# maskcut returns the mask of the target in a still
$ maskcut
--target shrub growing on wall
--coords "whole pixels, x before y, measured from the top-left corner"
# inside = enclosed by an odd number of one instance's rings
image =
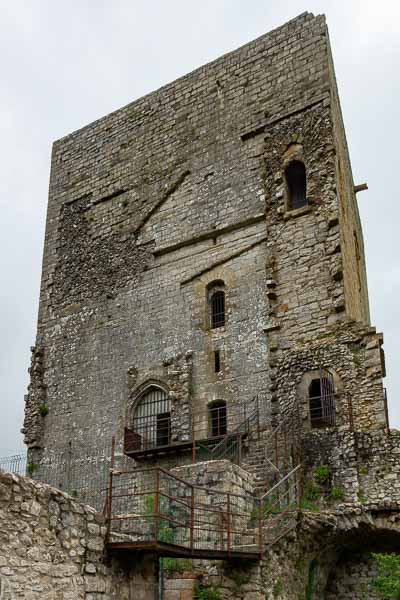
[[[395,554],[373,553],[372,555],[378,566],[378,576],[372,580],[372,586],[384,599],[391,600],[391,599],[400,600],[400,554]]]

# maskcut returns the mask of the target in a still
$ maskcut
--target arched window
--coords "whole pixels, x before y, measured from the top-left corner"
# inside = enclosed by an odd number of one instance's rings
[[[215,437],[219,436],[226,435],[227,431],[227,417],[226,402],[222,400],[218,400],[209,405],[209,413],[210,435],[211,437]]]
[[[307,205],[308,201],[306,195],[306,170],[304,164],[300,161],[294,159],[287,167],[285,171],[285,175],[287,187],[288,205],[289,210],[297,209]]]
[[[221,290],[217,290],[212,293],[210,301],[211,319],[211,328],[217,328],[221,327],[225,325],[225,292]]]
[[[209,326],[213,329],[221,327],[225,325],[225,289],[224,282],[220,280],[210,283],[207,287],[207,298],[209,310]]]
[[[334,426],[336,422],[335,393],[333,378],[329,372],[321,372],[321,376],[312,380],[309,386],[309,400],[310,422],[312,428],[321,428]]]
[[[155,447],[170,445],[171,436],[171,428],[170,401],[167,392],[161,388],[156,386],[151,386],[145,390],[136,407],[133,419],[133,430],[140,440],[140,449],[147,449]]]

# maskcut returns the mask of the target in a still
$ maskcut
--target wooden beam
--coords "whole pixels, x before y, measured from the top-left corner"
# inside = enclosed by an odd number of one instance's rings
[[[364,184],[355,185],[354,187],[354,191],[357,195],[358,192],[368,190],[368,186],[367,183],[362,183]]]

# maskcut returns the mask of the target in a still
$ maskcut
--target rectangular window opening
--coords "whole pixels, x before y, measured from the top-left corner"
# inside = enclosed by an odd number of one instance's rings
[[[220,351],[218,350],[214,352],[214,363],[215,373],[219,373],[221,370],[220,355]]]

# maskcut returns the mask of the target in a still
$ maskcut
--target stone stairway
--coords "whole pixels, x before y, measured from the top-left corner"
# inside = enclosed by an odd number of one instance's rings
[[[254,488],[257,495],[264,493],[268,488],[278,481],[279,477],[277,469],[273,465],[273,458],[268,450],[267,438],[272,434],[271,430],[263,431],[260,434],[260,439],[253,435],[246,440],[243,449],[241,467],[252,474],[254,478]],[[268,461],[266,457],[270,458]]]

